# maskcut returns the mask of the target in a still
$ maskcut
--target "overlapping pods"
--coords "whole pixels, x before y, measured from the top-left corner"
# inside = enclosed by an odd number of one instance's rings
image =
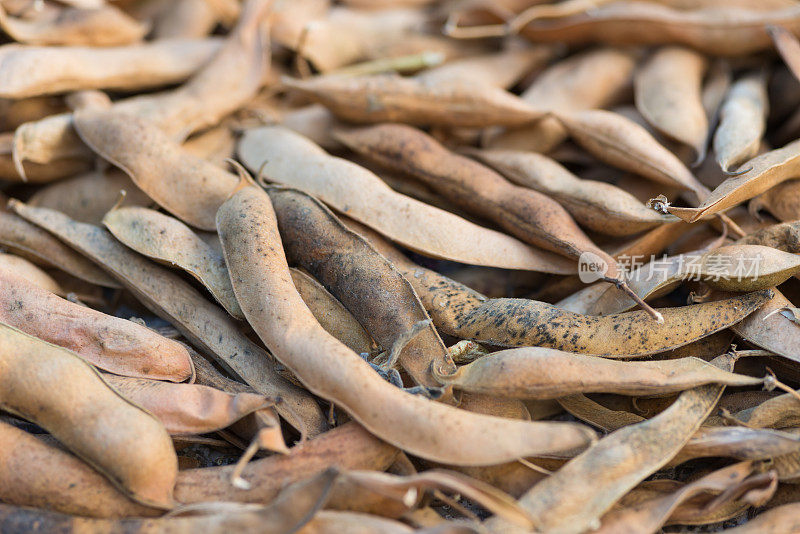
[[[246,317],[268,347],[309,389],[345,408],[353,417],[376,435],[417,455],[444,462],[465,465],[500,463],[517,457],[585,446],[594,439],[592,431],[584,427],[557,423],[536,423],[507,420],[474,414],[407,394],[382,379],[368,364],[320,327],[300,298],[291,282],[274,213],[268,195],[253,185],[244,184],[223,206],[217,214],[217,224],[235,292]],[[391,421],[385,416],[392,412]]]

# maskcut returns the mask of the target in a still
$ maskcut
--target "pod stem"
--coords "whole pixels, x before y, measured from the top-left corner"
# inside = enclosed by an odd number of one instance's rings
[[[623,291],[654,319],[660,324],[664,324],[664,319],[661,313],[653,308],[647,303],[628,286],[626,282],[620,279],[610,279],[609,281],[614,284],[619,289]]]

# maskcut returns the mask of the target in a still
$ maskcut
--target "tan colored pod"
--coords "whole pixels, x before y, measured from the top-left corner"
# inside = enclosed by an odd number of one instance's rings
[[[655,51],[635,75],[635,98],[636,106],[649,123],[666,135],[693,148],[698,162],[704,160],[709,127],[701,96],[702,82],[707,65],[705,57],[689,49],[678,47],[664,47]]]
[[[109,169],[105,171],[95,171],[55,182],[39,189],[29,198],[28,203],[33,206],[49,208],[59,211],[76,221],[94,224],[101,224],[103,216],[120,200],[121,194],[125,191],[124,205],[129,206],[148,206],[153,204],[152,199],[139,189],[125,173],[117,169]]]
[[[223,501],[266,503],[271,502],[285,485],[319,473],[334,466],[344,470],[364,470],[385,471],[395,460],[399,452],[396,448],[372,435],[355,422],[349,422],[295,446],[288,455],[275,455],[250,462],[244,468],[240,476],[250,485],[250,489],[244,490],[233,486],[230,482],[235,466],[224,466],[184,470],[179,473],[175,492],[177,500],[184,503]]]
[[[0,25],[5,33],[17,41],[33,45],[80,46],[109,46],[130,44],[141,40],[147,32],[147,26],[135,20],[115,6],[105,5],[97,8],[84,9],[71,7],[64,7],[54,10],[45,10],[37,17],[30,20],[9,16],[5,8],[0,8]]]
[[[163,511],[137,503],[127,497],[102,475],[83,461],[61,448],[48,444],[43,440],[4,422],[0,422],[0,443],[4,452],[0,462],[0,499],[7,504],[48,509],[54,511],[88,517],[101,517],[150,516],[161,515]]]
[[[115,237],[128,247],[163,264],[179,267],[198,279],[233,317],[240,319],[244,317],[235,297],[223,258],[201,239],[189,228],[178,220],[151,209],[125,206],[112,209],[103,218],[103,223]]]
[[[310,390],[338,404],[376,435],[419,456],[452,464],[471,465],[500,463],[522,456],[542,454],[544,450],[567,450],[584,446],[594,440],[593,432],[581,426],[513,421],[473,414],[406,393],[385,381],[361,358],[321,328],[305,305],[292,284],[273,210],[267,193],[254,186],[246,184],[227,200],[217,215],[217,225],[237,299],[250,323],[278,360],[288,367]]]
[[[180,40],[156,41],[150,44],[110,48],[66,47],[37,47],[18,45],[3,45],[0,49],[0,97],[14,99],[86,89],[105,89],[138,90],[177,83],[187,78],[217,52],[221,42],[216,39],[197,40]]]
[[[578,393],[614,393],[633,396],[642,395],[659,395],[679,392],[698,386],[714,383],[732,386],[757,385],[763,383],[762,379],[736,374],[722,370],[699,358],[682,358],[663,361],[620,361],[538,347],[527,347],[500,351],[482,357],[471,363],[461,366],[454,374],[435,373],[443,383],[464,391],[524,399],[550,399]]]
[[[136,96],[115,102],[111,109],[122,113],[136,116],[154,124],[173,140],[182,141],[193,132],[213,125],[251,99],[260,87],[269,64],[269,59],[261,24],[268,12],[269,0],[249,0],[245,5],[239,22],[215,56],[187,82],[174,90]],[[21,125],[14,131],[13,158],[19,171],[27,160],[38,163],[61,162],[61,168],[54,168],[48,176],[48,181],[80,172],[64,168],[69,161],[68,157],[87,158],[92,154],[73,129],[72,114],[64,113]]]
[[[62,297],[66,295],[62,287],[51,276],[31,262],[17,255],[5,253],[0,253],[0,276],[4,276],[8,275],[21,278],[33,285],[48,292]]]
[[[414,79],[429,85],[440,83],[487,84],[502,88],[508,89],[515,85],[522,77],[534,71],[545,64],[553,56],[553,49],[543,46],[517,49],[511,49],[499,52],[449,61],[442,65],[427,69],[415,75]]]
[[[608,235],[621,236],[631,235],[674,220],[669,217],[656,213],[626,191],[609,183],[578,178],[557,162],[543,155],[529,152],[493,149],[470,152],[474,156],[499,172],[518,185],[534,189],[555,199],[567,209],[577,222],[589,229]]]
[[[439,125],[473,127],[497,125],[513,126],[526,124],[542,118],[543,113],[507,91],[490,85],[455,82],[451,83],[430,83],[393,75],[375,75],[349,78],[333,76],[320,77],[308,80],[282,79],[285,86],[324,105],[339,118],[354,122],[398,122],[421,125]]]
[[[746,172],[729,178],[723,182],[704,198],[702,203],[694,208],[666,206],[667,211],[688,222],[693,222],[721,212],[757,196],[767,191],[771,188],[787,180],[797,177],[800,170],[800,140],[792,142],[781,148],[764,153],[748,161]]]
[[[267,190],[274,210],[288,260],[308,270],[346,306],[382,346],[389,350],[416,384],[434,387],[440,385],[431,374],[437,367],[445,372],[454,372],[455,367],[444,345],[412,287],[402,275],[364,239],[344,226],[322,203],[301,191],[270,186]],[[395,355],[394,345],[406,338],[411,331],[415,333]],[[426,322],[427,326],[420,328],[416,325]]]
[[[275,400],[255,393],[227,393],[208,386],[196,384],[175,384],[142,378],[134,378],[104,374],[104,380],[108,383],[125,398],[147,410],[159,419],[171,435],[202,434],[214,432],[228,427],[249,414],[275,404]]]
[[[46,341],[73,351],[97,367],[121,375],[179,382],[191,379],[195,373],[187,350],[177,342],[163,337],[149,329],[131,321],[108,315],[61,298],[28,282],[14,274],[0,271],[0,321]]]
[[[233,375],[239,377],[260,393],[283,398],[287,406],[279,405],[277,409],[284,418],[297,428],[315,434],[327,428],[325,417],[311,395],[291,384],[278,373],[272,360],[267,353],[243,334],[236,323],[229,315],[209,301],[178,275],[146,259],[115,240],[111,234],[99,227],[73,221],[64,215],[46,208],[34,208],[15,201],[13,209],[98,263],[118,280],[154,313],[172,324],[195,345]]]
[[[665,465],[689,440],[710,413],[724,390],[724,386],[708,385],[684,391],[670,407],[652,418],[620,429],[610,434],[569,462],[552,476],[541,481],[519,499],[519,503],[532,514],[535,527],[541,531],[577,534],[599,525],[599,518],[637,484]],[[493,519],[489,525],[495,532],[518,532],[508,523]],[[726,372],[733,369],[733,359],[723,355],[711,363]]]
[[[725,6],[709,11],[701,9],[683,11],[649,2],[632,1],[628,2],[613,2],[570,16],[554,18],[540,18],[522,28],[521,33],[533,42],[563,42],[575,45],[592,42],[621,46],[628,45],[651,45],[674,44],[687,46],[706,54],[726,56],[739,56],[767,49],[772,45],[766,29],[767,25],[780,25],[792,31],[800,30],[800,10],[796,5],[774,10],[751,10]]]
[[[123,398],[106,384],[92,366],[72,352],[35,338],[5,324],[0,324],[0,382],[0,402],[5,410],[36,422],[51,433],[73,452],[105,475],[129,496],[146,505],[167,509],[175,505],[172,495],[177,475],[177,459],[169,436],[161,423],[151,415]]]
[[[697,197],[702,198],[707,194],[707,188],[700,183],[677,157],[655,140],[645,129],[619,114],[602,110],[592,110],[558,115],[574,140],[590,153],[610,164],[662,184],[694,192]]]
[[[755,73],[743,77],[732,85],[720,109],[720,122],[714,134],[713,143],[716,160],[723,172],[731,174],[733,169],[742,166],[750,159],[757,155],[766,129],[766,121],[769,110],[769,106],[765,73]]]
[[[521,240],[576,260],[584,253],[591,253],[606,263],[607,272],[602,273],[604,278],[618,278],[620,274],[615,261],[588,238],[562,206],[549,197],[531,189],[520,187],[510,182],[492,170],[468,158],[451,152],[430,136],[415,128],[400,124],[381,124],[364,127],[337,131],[336,135],[346,146],[376,162],[413,175],[443,196],[465,210],[491,221]]]
[[[119,284],[93,263],[61,242],[50,234],[0,206],[0,245],[17,254],[46,267],[54,267],[62,270],[82,280],[106,287],[119,287]]]
[[[664,324],[648,320],[646,312],[640,311],[602,317],[574,313],[544,302],[518,298],[489,298],[443,275],[415,264],[377,234],[355,223],[348,222],[403,273],[415,289],[437,328],[444,333],[497,346],[539,346],[574,352],[614,358],[632,358],[680,347],[738,323],[765,304],[772,295],[770,290],[741,295],[728,299],[682,307],[659,309],[665,319]]]
[[[565,112],[606,107],[618,99],[630,83],[635,64],[634,55],[622,49],[600,48],[577,54],[556,63],[544,70],[522,94],[521,98],[540,110]],[[554,117],[547,117],[532,125],[516,129],[508,129],[497,135],[491,135],[484,145],[490,148],[496,148],[532,151],[544,153],[548,152],[569,137],[563,126]]]
[[[376,344],[364,328],[350,312],[314,278],[299,269],[290,269],[293,283],[304,302],[309,308],[314,316],[324,329],[358,354],[370,353],[375,350]]]
[[[333,483],[339,476],[337,469],[330,469],[308,480],[301,481],[283,490],[278,498],[268,506],[249,505],[234,503],[208,503],[174,511],[171,515],[159,518],[102,519],[70,516],[54,512],[0,505],[0,529],[4,531],[17,531],[26,532],[38,530],[100,534],[123,531],[141,534],[157,534],[167,532],[174,534],[191,534],[200,531],[211,534],[225,534],[233,531],[252,532],[257,531],[266,534],[283,534],[287,532],[296,532],[313,517],[326,500]]]
[[[373,228],[395,241],[411,249],[426,255],[463,263],[564,274],[576,273],[577,268],[573,262],[558,255],[531,247],[514,238],[469,222],[457,216],[395,192],[373,173],[346,160],[329,155],[311,141],[283,127],[271,126],[247,131],[237,147],[239,159],[253,172],[263,171],[266,180],[300,189],[318,198],[333,208]]]
[[[129,175],[136,185],[163,207],[187,223],[204,230],[213,230],[216,211],[235,186],[237,181],[235,176],[204,160],[190,154],[170,139],[154,125],[136,117],[113,111],[84,110],[74,114],[74,125],[79,135],[93,150]]]

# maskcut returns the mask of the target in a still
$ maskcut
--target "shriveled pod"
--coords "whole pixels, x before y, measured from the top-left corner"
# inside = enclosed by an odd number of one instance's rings
[[[567,394],[600,392],[627,395],[659,395],[676,392],[711,383],[733,386],[757,385],[763,383],[762,379],[731,373],[718,368],[699,358],[684,358],[662,361],[650,361],[626,362],[538,347],[526,347],[495,352],[459,368],[454,374],[436,372],[437,378],[444,383],[464,391],[526,399],[540,399],[559,398]]]
[[[166,517],[155,518],[103,519],[70,516],[55,512],[14,507],[4,504],[0,506],[0,528],[4,531],[29,531],[40,529],[47,531],[80,532],[89,534],[120,531],[127,531],[142,534],[156,534],[162,532],[185,534],[201,531],[211,534],[224,534],[235,530],[258,531],[267,534],[281,534],[287,532],[296,532],[311,519],[325,502],[338,473],[334,468],[308,480],[302,481],[284,489],[276,500],[268,506],[245,505],[234,503],[211,503],[183,508]]]
[[[566,112],[587,109],[603,108],[617,100],[630,83],[635,63],[634,55],[624,49],[600,48],[575,55],[554,64],[541,73],[522,94],[521,98],[540,110]],[[517,129],[508,129],[496,136],[491,135],[485,145],[491,148],[496,148],[548,152],[567,138],[567,132],[558,120],[552,117],[547,117],[530,126]]]
[[[171,435],[202,434],[213,432],[228,427],[249,414],[275,404],[275,400],[255,393],[241,393],[231,394],[208,386],[196,384],[172,384],[160,381],[111,375],[104,375],[104,380],[124,397],[157,417]]]
[[[499,346],[540,346],[572,352],[617,358],[629,358],[652,354],[682,346],[738,323],[765,303],[771,296],[770,290],[751,293],[728,299],[682,307],[659,309],[666,322],[648,321],[646,312],[634,312],[602,317],[577,314],[549,304],[533,300],[508,298],[491,299],[438,273],[415,264],[375,233],[359,226],[358,231],[402,272],[413,286],[438,329],[453,336]]]
[[[420,125],[436,125],[474,127],[483,127],[493,125],[518,126],[543,118],[543,113],[516,96],[500,88],[485,84],[426,82],[394,75],[348,77],[327,76],[304,80],[284,78],[282,83],[289,89],[324,105],[339,118],[355,122],[398,122]]]
[[[229,35],[219,52],[185,84],[173,90],[133,97],[115,102],[111,109],[142,118],[154,124],[173,139],[182,140],[192,132],[218,123],[220,119],[238,108],[255,94],[269,65],[269,59],[261,29],[261,23],[268,12],[269,2],[265,0],[249,0],[244,6],[239,22]],[[23,124],[15,130],[13,154],[18,170],[22,168],[23,162],[28,160],[36,163],[65,162],[69,157],[86,158],[91,153],[74,131],[71,114],[66,113]],[[49,179],[68,176],[77,172],[56,168]]]
[[[271,126],[246,131],[236,150],[242,162],[253,172],[263,171],[264,178],[269,181],[298,188],[318,198],[333,208],[375,229],[394,241],[422,254],[463,263],[564,274],[574,274],[577,269],[573,262],[558,255],[531,247],[511,237],[466,221],[462,218],[395,192],[373,173],[346,160],[330,156],[308,139],[281,126]]]
[[[251,487],[247,491],[229,483],[236,466],[231,465],[206,468],[189,469],[180,472],[175,490],[176,499],[183,503],[226,501],[261,503],[269,503],[288,484],[319,473],[334,466],[344,470],[358,469],[384,471],[393,463],[399,451],[391,445],[373,436],[355,422],[350,422],[292,447],[289,455],[275,455],[248,463],[242,471],[241,476]]]
[[[233,375],[239,377],[259,392],[271,396],[280,396],[289,408],[278,405],[278,412],[299,430],[305,428],[311,433],[317,433],[328,427],[319,407],[309,394],[292,385],[279,375],[267,353],[243,334],[230,316],[208,300],[178,275],[148,260],[116,241],[112,235],[100,227],[73,221],[64,215],[49,209],[31,207],[16,201],[13,209],[98,263],[118,280],[155,314],[174,325],[184,336]]]
[[[766,246],[787,252],[794,253],[800,253],[800,220],[793,220],[795,221],[776,224],[762,229],[737,240],[736,244],[749,244]]]
[[[714,134],[713,146],[717,163],[724,172],[730,174],[734,168],[740,167],[747,161],[757,155],[766,129],[766,120],[769,110],[765,72],[748,74],[735,82],[731,87],[720,109],[720,122]]]
[[[784,532],[791,532],[800,529],[800,520],[798,514],[800,514],[800,503],[788,503],[763,512],[742,525],[725,529],[728,534],[776,534]]]
[[[712,288],[730,291],[752,291],[774,287],[800,272],[800,257],[768,246],[739,243],[721,247],[708,252],[689,253],[655,260],[630,272],[626,278],[632,290],[642,299],[654,298],[669,292],[684,280],[702,281]],[[637,304],[631,299],[608,289],[590,308],[592,314],[604,315],[625,312]]]
[[[603,534],[626,532],[656,532],[662,526],[672,522],[672,518],[684,514],[688,503],[697,498],[710,497],[720,495],[719,499],[712,501],[716,509],[730,499],[735,501],[729,504],[736,504],[737,496],[743,501],[739,508],[751,506],[746,491],[774,482],[768,474],[765,478],[755,462],[741,462],[712,472],[697,480],[683,484],[677,484],[675,490],[665,494],[657,493],[648,499],[644,494],[649,488],[644,488],[645,482],[622,500],[632,502],[622,504],[618,509],[608,512],[602,519],[602,525],[596,532]],[[644,490],[642,496],[633,496],[638,489]],[[676,517],[677,522],[683,522],[681,518]]]
[[[679,47],[663,47],[653,54],[636,74],[634,95],[637,108],[652,125],[664,134],[694,148],[698,163],[704,159],[708,134],[708,121],[701,97],[702,81],[707,65],[705,57],[694,51]]]
[[[619,275],[613,260],[594,244],[577,226],[569,214],[558,203],[544,195],[526,188],[515,186],[493,171],[469,159],[449,151],[434,139],[420,130],[400,124],[383,124],[355,129],[339,130],[335,135],[349,148],[381,164],[410,173],[461,207],[495,222],[510,233],[527,242],[575,259],[585,252],[596,254],[608,263],[608,278],[615,278]]]
[[[147,26],[135,20],[115,6],[106,5],[98,8],[86,9],[65,7],[55,10],[45,10],[41,15],[30,20],[9,16],[5,8],[0,8],[0,26],[5,33],[17,41],[34,45],[110,46],[130,44],[141,40],[147,32]]]
[[[109,387],[89,364],[74,353],[33,337],[5,324],[0,324],[0,360],[2,385],[0,399],[3,409],[35,422],[47,430],[73,452],[102,473],[128,496],[145,505],[168,509],[175,505],[172,495],[177,473],[177,461],[171,441],[162,424],[151,415],[126,400]]]
[[[678,158],[654,139],[644,128],[620,115],[612,112],[601,110],[587,111],[557,114],[573,139],[585,149],[599,159],[619,168],[633,172],[641,176],[662,184],[693,192],[699,198],[704,198],[708,190],[699,182]]]
[[[744,423],[751,427],[760,428],[774,428],[779,429],[800,426],[800,412],[798,408],[797,400],[790,392],[767,400],[753,407],[742,410],[734,414],[735,419]]]
[[[782,182],[797,177],[800,167],[800,140],[796,140],[779,149],[775,149],[755,157],[745,163],[747,170],[741,174],[729,178],[713,190],[698,207],[692,208],[668,206],[666,210],[687,222],[693,222],[724,211],[759,195]]]
[[[0,245],[15,253],[43,266],[58,268],[82,280],[106,287],[119,287],[119,284],[93,263],[45,231],[7,210],[3,205],[0,209]]]
[[[492,54],[488,54],[450,61],[442,65],[425,70],[414,76],[414,79],[428,85],[457,82],[464,84],[487,84],[502,88],[508,89],[518,82],[520,78],[544,65],[553,56],[553,49],[548,47],[532,47],[530,48],[512,49]]]
[[[431,374],[432,369],[440,369],[444,372],[453,372],[455,367],[421,302],[406,279],[363,238],[343,225],[322,203],[302,192],[286,188],[270,187],[267,191],[274,209],[287,257],[292,262],[308,270],[354,314],[380,344],[390,351],[390,359],[395,359],[417,384],[434,387],[439,385]]]
[[[102,475],[83,461],[61,448],[47,443],[37,437],[4,422],[0,422],[0,443],[4,452],[0,465],[0,497],[5,504],[43,508],[59,512],[89,517],[101,517],[148,516],[161,515],[163,511],[137,503],[127,497]]]
[[[221,44],[218,39],[178,40],[156,41],[150,44],[109,48],[67,47],[37,47],[18,45],[5,45],[0,48],[0,97],[17,99],[40,95],[87,89],[107,89],[136,90],[161,86],[179,82],[187,78],[217,52]]]
[[[41,188],[27,201],[30,205],[58,210],[77,221],[93,224],[101,224],[103,216],[118,202],[123,191],[125,191],[125,206],[148,206],[153,204],[152,199],[139,189],[124,172],[114,169],[103,171],[95,171],[59,181]]]
[[[709,414],[724,390],[724,386],[714,384],[699,387],[683,392],[671,406],[651,419],[622,428],[610,434],[569,462],[555,473],[537,484],[517,501],[532,515],[535,528],[541,531],[571,533],[584,532],[599,523],[599,518],[636,485],[665,465],[689,440]],[[711,363],[725,371],[733,370],[733,359],[723,355]],[[488,526],[499,530],[510,524],[493,518]],[[514,532],[511,528],[502,531]]]
[[[163,337],[149,329],[127,320],[105,314],[61,298],[24,280],[13,273],[0,272],[0,303],[0,321],[53,344],[72,350],[97,367],[118,374],[178,382],[192,378],[194,374],[193,366],[187,350],[177,342]]]
[[[397,521],[363,513],[323,510],[317,514],[300,530],[298,534],[332,534],[336,532],[347,532],[353,534],[410,534],[416,531],[404,523]],[[470,527],[464,527],[463,534],[471,534],[473,530],[466,530]],[[462,534],[460,530],[455,532]]]
[[[650,209],[629,193],[613,185],[600,181],[580,179],[557,162],[543,155],[530,152],[494,149],[490,150],[471,151],[470,153],[502,174],[515,184],[525,187],[529,187],[552,197],[565,207],[578,223],[587,228],[607,235],[622,236],[631,235],[674,220]]]
[[[383,439],[424,458],[460,465],[474,465],[500,463],[516,458],[556,450],[568,450],[586,445],[594,440],[593,432],[582,426],[514,421],[474,414],[406,393],[381,378],[370,365],[320,327],[292,285],[274,213],[268,194],[254,186],[244,185],[222,207],[217,215],[217,225],[237,299],[254,329],[279,360],[290,369],[309,390],[342,406],[355,419]]]
[[[100,155],[124,171],[139,188],[163,207],[187,223],[204,230],[214,230],[214,216],[218,208],[236,185],[236,177],[214,165],[187,152],[169,138],[154,125],[136,117],[113,111],[101,110],[83,110],[74,115],[75,128],[82,139]]]
[[[316,280],[301,270],[290,268],[293,284],[314,316],[323,328],[358,354],[373,352],[376,347],[376,343],[352,314]]]
[[[23,279],[31,284],[50,293],[55,294],[62,297],[66,295],[60,284],[48,274],[34,264],[23,258],[14,254],[0,253],[0,278],[9,275]]]
[[[779,312],[793,304],[777,289],[773,289],[774,295],[760,308],[756,312],[732,327],[734,332],[756,346],[769,350],[790,360],[800,361],[796,348],[800,340],[800,326]]]
[[[527,24],[520,32],[533,42],[563,42],[574,44],[593,42],[615,45],[646,45],[677,44],[687,46],[706,54],[726,56],[737,56],[768,49],[772,44],[766,29],[767,25],[780,25],[792,31],[800,30],[800,10],[795,6],[774,10],[744,9],[726,6],[709,9],[680,10],[649,2],[632,1],[609,3],[575,15],[550,19],[542,18]]]
[[[103,223],[116,238],[132,249],[163,264],[179,267],[198,279],[233,317],[240,319],[244,317],[235,297],[223,258],[201,239],[188,227],[176,219],[151,209],[139,207],[118,207],[108,212],[103,218]]]

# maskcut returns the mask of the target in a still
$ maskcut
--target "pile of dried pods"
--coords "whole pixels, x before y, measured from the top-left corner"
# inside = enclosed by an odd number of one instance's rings
[[[675,532],[787,533],[800,531],[800,310],[800,187],[800,0],[118,0],[0,0],[0,184],[0,531],[232,533],[638,533]]]

